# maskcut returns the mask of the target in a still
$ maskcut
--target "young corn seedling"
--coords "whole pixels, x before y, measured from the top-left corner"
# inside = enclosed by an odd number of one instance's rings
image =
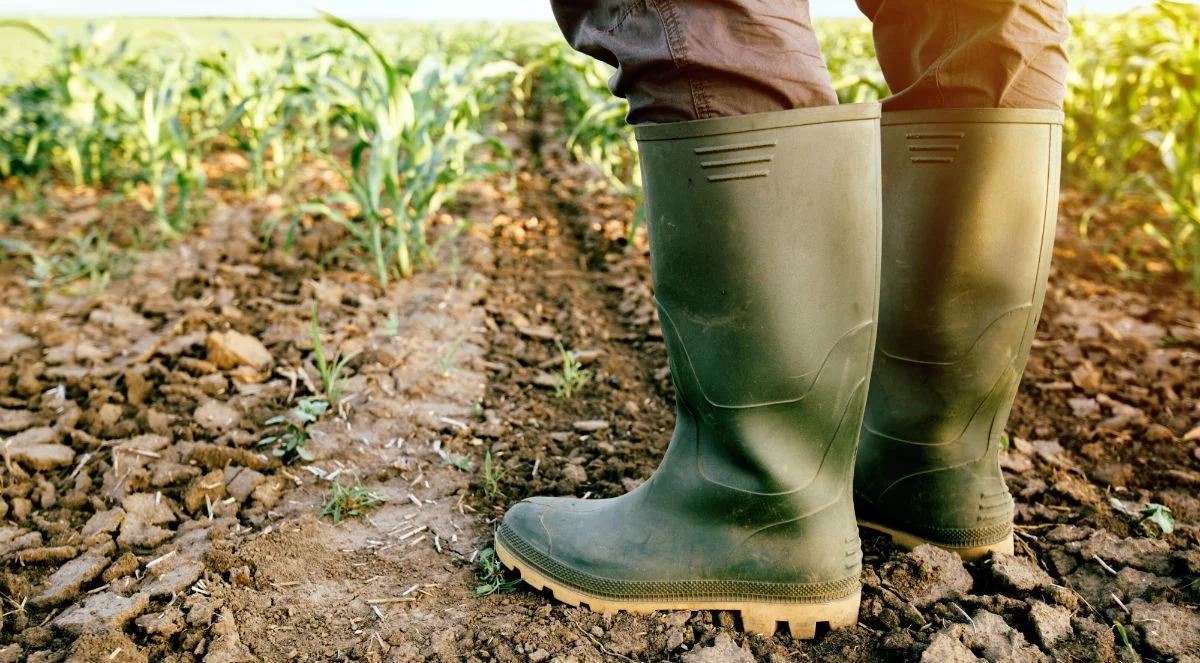
[[[483,486],[485,498],[489,502],[493,502],[499,497],[503,496],[499,489],[499,483],[504,473],[504,468],[493,462],[493,459],[490,451],[485,453],[485,457],[483,465]]]
[[[379,508],[383,502],[382,498],[375,489],[365,487],[360,484],[350,487],[343,487],[335,477],[331,490],[329,498],[322,512],[322,516],[329,516],[335,525],[347,518],[362,517],[372,510]]]
[[[274,417],[264,422],[268,425],[284,425],[285,429],[282,433],[265,437],[258,443],[262,446],[275,446],[271,453],[288,464],[298,460],[309,461],[313,460],[313,456],[306,446],[311,437],[307,429],[309,424],[316,422],[329,407],[329,402],[319,398],[307,398],[300,400],[288,414]]]
[[[521,583],[520,579],[509,579],[505,577],[503,565],[493,548],[489,547],[481,550],[476,560],[477,572],[477,577],[480,583],[475,590],[475,596],[481,597],[497,593],[511,592]]]
[[[360,353],[356,352],[343,356],[339,348],[332,357],[328,357],[321,339],[318,318],[318,309],[315,300],[311,307],[310,336],[313,347],[313,356],[320,376],[324,398],[331,402],[336,403],[344,387],[345,378],[341,374],[349,362]]]
[[[466,335],[457,338],[445,354],[440,357],[437,362],[437,366],[438,370],[441,375],[447,375],[453,367],[454,359]]]
[[[556,397],[561,398],[570,398],[583,389],[594,376],[593,371],[583,368],[572,352],[567,350],[560,342],[558,346],[562,362],[561,372],[556,378],[554,386]]]

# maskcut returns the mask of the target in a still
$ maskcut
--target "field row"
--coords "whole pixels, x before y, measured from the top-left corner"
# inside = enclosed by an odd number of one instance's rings
[[[105,202],[137,203],[135,244],[173,239],[188,231],[202,212],[205,188],[219,188],[257,197],[276,192],[283,201],[271,227],[319,221],[338,225],[346,240],[331,260],[356,260],[382,287],[433,260],[428,231],[466,181],[512,171],[502,137],[513,122],[530,121],[539,102],[563,114],[566,129],[550,138],[565,141],[576,157],[598,168],[615,192],[641,202],[636,144],[623,122],[626,104],[607,93],[608,67],[572,51],[549,29],[511,27],[488,32],[473,28],[429,29],[379,36],[330,15],[323,29],[256,42],[226,38],[207,48],[182,48],[159,37],[118,37],[113,25],[54,35],[29,22],[3,21],[0,30],[45,43],[51,54],[45,66],[11,75],[0,87],[8,102],[0,110],[0,166],[9,226],[47,204],[46,191],[59,184],[106,192]],[[1200,68],[1200,6],[1161,1],[1152,8],[1120,17],[1077,19],[1074,29],[1066,125],[1065,182],[1087,201],[1079,229],[1085,236],[1097,212],[1132,199],[1150,203],[1151,215],[1124,214],[1108,240],[1123,251],[1149,250],[1200,290],[1200,91],[1194,79]],[[85,278],[90,283],[107,278],[115,249],[102,212],[99,222],[52,251],[18,239],[0,240],[0,259],[23,263],[36,286],[54,288]],[[818,25],[839,96],[844,103],[877,99],[888,92],[876,65],[868,24],[860,21],[830,21]],[[334,181],[316,191],[300,176],[311,163],[334,172]]]

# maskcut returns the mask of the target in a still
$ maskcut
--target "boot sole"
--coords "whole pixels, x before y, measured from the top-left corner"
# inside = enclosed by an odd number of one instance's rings
[[[909,550],[923,544],[929,544],[956,553],[965,561],[976,561],[985,557],[993,552],[997,553],[1014,554],[1014,539],[1011,530],[1006,538],[994,543],[979,546],[961,547],[951,546],[887,527],[879,524],[864,520],[858,520],[858,525],[890,536],[891,540],[899,546]]]
[[[621,611],[643,614],[659,611],[734,611],[739,613],[743,630],[771,637],[782,622],[794,639],[811,639],[817,636],[819,624],[825,624],[830,629],[856,625],[861,598],[861,590],[843,598],[827,602],[797,603],[757,601],[687,600],[622,600],[595,596],[565,586],[547,577],[520,559],[497,540],[494,547],[503,566],[519,573],[523,581],[540,591],[546,589],[559,601],[575,607],[585,606],[594,612],[613,614]]]

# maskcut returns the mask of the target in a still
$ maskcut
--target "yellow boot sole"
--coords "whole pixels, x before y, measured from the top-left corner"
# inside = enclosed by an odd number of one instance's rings
[[[698,611],[705,610],[739,612],[743,630],[771,637],[780,624],[784,624],[794,639],[810,639],[816,636],[819,624],[827,624],[830,629],[856,625],[861,597],[861,591],[834,601],[814,603],[763,602],[757,601],[665,600],[644,601],[638,600],[624,600],[595,596],[564,586],[545,576],[521,560],[497,540],[495,546],[499,559],[506,568],[518,571],[523,581],[539,590],[548,589],[558,601],[576,607],[585,606],[594,612],[612,614],[622,611],[643,614],[659,611]]]
[[[918,536],[894,529],[865,520],[859,520],[858,525],[887,535],[899,546],[909,550],[923,544],[933,545],[958,554],[965,561],[977,561],[994,552],[1009,554],[1014,554],[1014,539],[1011,531],[1005,539],[991,544],[967,547],[954,547],[925,539]]]

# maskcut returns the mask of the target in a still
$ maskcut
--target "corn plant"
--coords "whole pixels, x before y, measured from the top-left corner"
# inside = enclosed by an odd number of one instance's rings
[[[1168,219],[1165,227],[1152,223],[1127,223],[1121,233],[1140,231],[1163,247],[1177,270],[1190,273],[1193,291],[1200,294],[1200,124],[1195,120],[1200,110],[1200,91],[1195,80],[1200,69],[1200,37],[1194,28],[1200,21],[1200,7],[1193,4],[1161,0],[1148,9],[1134,11],[1117,19],[1084,16],[1075,20],[1071,70],[1066,106],[1064,174],[1067,183],[1090,190],[1100,204],[1145,191],[1159,198]],[[1089,215],[1084,216],[1080,230],[1087,233]]]
[[[193,82],[186,61],[176,60],[167,64],[156,81],[143,92],[140,105],[124,109],[132,115],[138,109],[136,152],[141,177],[149,186],[151,198],[143,204],[151,214],[161,234],[169,238],[177,237],[190,227],[192,206],[196,198],[201,196],[206,183],[206,175],[202,165],[204,145],[212,136],[193,124],[185,124],[182,120]]]
[[[352,83],[328,76],[322,81],[324,93],[335,100],[334,107],[354,138],[347,169],[331,157],[326,158],[349,189],[348,194],[301,206],[300,212],[319,214],[341,225],[351,237],[349,248],[365,255],[365,263],[381,287],[386,287],[393,276],[409,277],[419,262],[428,258],[427,223],[465,182],[496,171],[497,167],[483,159],[470,159],[486,148],[501,152],[499,143],[470,128],[481,119],[484,109],[479,106],[476,90],[518,70],[515,64],[504,61],[485,63],[464,60],[448,61],[440,55],[428,55],[411,71],[389,59],[365,33],[351,23],[327,14],[326,20],[354,36],[368,51],[359,80]],[[343,203],[356,210],[351,216],[328,203]]]
[[[74,185],[98,184],[107,180],[119,162],[114,156],[121,154],[123,122],[114,117],[116,108],[129,101],[126,89],[116,72],[122,71],[129,64],[128,39],[114,40],[115,26],[111,24],[100,27],[88,24],[80,38],[64,33],[52,36],[32,22],[19,20],[0,20],[0,28],[23,31],[51,47],[52,57],[45,71],[16,96],[21,112],[20,120],[10,121],[25,132],[23,149],[18,158],[25,164],[33,162],[42,150],[46,150],[51,163],[65,163]]]
[[[313,346],[313,355],[321,381],[324,398],[331,402],[336,402],[340,396],[343,389],[345,380],[342,373],[345,368],[359,353],[355,352],[343,356],[339,348],[332,357],[327,355],[321,338],[318,320],[318,309],[315,300],[311,308],[310,331],[310,339]]]
[[[558,347],[562,364],[560,374],[556,377],[554,385],[556,397],[561,398],[570,398],[583,389],[594,376],[593,372],[588,369],[584,369],[573,353],[559,343]]]

